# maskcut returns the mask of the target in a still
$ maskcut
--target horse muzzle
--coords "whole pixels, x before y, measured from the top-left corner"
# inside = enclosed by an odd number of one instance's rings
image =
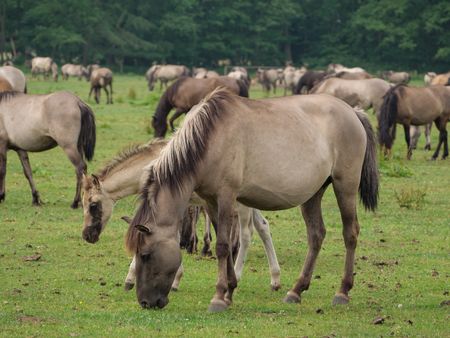
[[[100,234],[101,230],[101,227],[95,226],[88,226],[84,228],[82,234],[83,239],[89,243],[93,244],[96,243],[99,239]]]

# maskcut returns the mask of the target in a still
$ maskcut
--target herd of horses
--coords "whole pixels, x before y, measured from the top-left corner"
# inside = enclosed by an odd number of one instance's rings
[[[166,88],[159,101],[152,119],[155,139],[146,144],[126,149],[95,174],[88,175],[86,161],[93,159],[96,142],[96,125],[93,110],[75,95],[63,91],[38,96],[27,93],[26,78],[20,70],[12,66],[0,67],[0,203],[5,199],[6,153],[10,149],[17,152],[32,191],[32,204],[40,205],[40,197],[33,180],[27,152],[40,152],[60,145],[76,169],[76,192],[71,207],[76,208],[82,203],[84,218],[82,237],[89,243],[97,242],[119,200],[130,195],[140,195],[139,205],[133,218],[122,217],[128,224],[126,247],[133,256],[125,282],[126,290],[136,287],[138,303],[144,308],[162,308],[167,305],[169,292],[178,289],[182,273],[180,242],[194,250],[197,240],[195,228],[202,210],[208,219],[203,253],[210,252],[210,224],[215,229],[218,276],[215,293],[208,308],[212,312],[223,311],[231,305],[234,291],[241,276],[254,227],[262,239],[269,264],[271,286],[274,291],[280,288],[280,269],[267,221],[260,210],[281,210],[299,206],[307,227],[308,253],[298,278],[283,300],[288,303],[300,303],[302,292],[308,289],[325,232],[320,202],[328,186],[332,185],[342,218],[345,249],[344,274],[332,304],[347,304],[353,284],[355,253],[360,226],[357,215],[357,195],[369,212],[377,208],[379,181],[376,150],[378,142],[388,155],[394,141],[397,124],[403,124],[407,146],[407,159],[411,158],[419,127],[434,123],[439,131],[439,142],[431,159],[437,159],[443,146],[443,159],[448,158],[447,122],[450,117],[450,74],[425,74],[426,87],[411,87],[406,84],[410,79],[409,74],[391,71],[382,74],[385,79],[375,77],[359,67],[350,68],[331,63],[326,71],[314,71],[288,66],[284,69],[257,69],[257,80],[266,91],[284,85],[285,97],[249,99],[249,88],[252,82],[249,72],[243,67],[234,67],[225,77],[204,68],[193,69],[192,76],[186,66],[154,65],[145,73],[149,90],[153,90],[157,81]],[[97,104],[102,87],[107,94],[107,103],[112,103],[112,71],[104,67],[66,64],[61,69],[65,81],[70,76],[90,81]],[[56,64],[49,58],[38,58],[32,65],[32,76],[42,73],[51,74]],[[163,140],[169,126],[175,132],[174,120],[182,114],[187,114],[181,126],[169,140]],[[363,110],[374,110],[378,123],[379,140]],[[175,112],[167,123],[167,117],[173,108]],[[289,88],[296,95],[286,95]]]

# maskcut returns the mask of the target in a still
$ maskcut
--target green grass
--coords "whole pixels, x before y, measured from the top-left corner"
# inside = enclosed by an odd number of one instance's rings
[[[122,290],[130,259],[125,254],[123,243],[126,226],[119,217],[133,214],[135,198],[120,201],[99,243],[91,246],[81,239],[82,211],[69,209],[74,193],[75,179],[74,170],[60,148],[30,156],[36,183],[45,204],[41,207],[32,207],[30,191],[15,152],[9,152],[6,202],[0,205],[0,336],[8,337],[23,336],[124,336],[163,336],[270,336],[316,337],[329,336],[449,336],[449,308],[439,304],[449,299],[450,161],[428,161],[432,154],[422,150],[425,142],[422,138],[412,160],[405,161],[406,151],[403,137],[399,132],[393,152],[393,159],[381,163],[381,190],[379,211],[370,214],[359,208],[361,231],[357,254],[355,286],[351,293],[351,303],[347,306],[331,307],[332,297],[338,288],[343,270],[344,252],[340,217],[331,188],[322,202],[327,235],[319,257],[310,289],[304,293],[301,305],[283,304],[281,300],[297,276],[307,250],[305,227],[297,209],[264,213],[270,222],[275,245],[282,270],[282,290],[272,293],[266,259],[261,242],[255,234],[243,275],[230,310],[220,314],[208,314],[206,310],[214,291],[217,268],[216,261],[183,254],[185,274],[178,292],[171,294],[169,306],[159,311],[140,310],[134,291],[127,293]],[[114,78],[115,105],[106,105],[103,92],[100,106],[89,100],[96,114],[98,138],[95,159],[89,166],[89,173],[99,168],[122,148],[132,143],[148,141],[152,136],[148,132],[150,119],[161,93],[148,93],[143,76],[121,75]],[[89,88],[88,82],[72,79],[67,82],[29,81],[29,93],[43,93],[64,89],[74,92],[86,101]],[[397,196],[412,189],[427,192],[417,209],[399,206]],[[37,253],[43,255],[38,262],[25,262],[22,258]],[[372,321],[377,315],[385,318],[383,325],[373,325]],[[257,87],[250,92],[252,97],[264,96]],[[437,132],[434,127],[432,147],[437,144]]]

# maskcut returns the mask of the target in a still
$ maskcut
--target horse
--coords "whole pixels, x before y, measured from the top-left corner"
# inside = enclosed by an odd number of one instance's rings
[[[413,126],[413,124],[410,128],[410,144],[412,149],[416,149],[417,147],[418,141],[420,137],[421,133],[420,128],[419,126]],[[431,133],[432,123],[430,123],[424,126],[424,132],[426,140],[426,144],[424,148],[426,150],[431,150]]]
[[[433,78],[437,76],[438,75],[434,72],[427,72],[424,76],[424,82],[426,86],[432,85],[431,84],[431,82]]]
[[[380,110],[383,103],[383,98],[386,93],[392,86],[384,80],[380,79],[349,80],[332,77],[322,81],[312,88],[311,93],[320,94],[322,93],[331,95],[341,99],[353,107],[358,106],[365,110],[372,108],[377,117],[379,116]]]
[[[326,72],[322,71],[313,71],[307,70],[301,77],[296,85],[294,92],[294,94],[299,94],[308,93],[316,84],[320,82],[328,75]]]
[[[348,68],[344,66],[341,64],[329,64],[327,69],[328,73],[334,73],[345,72],[354,73],[361,72],[365,72],[365,70],[363,68],[359,67]]]
[[[261,85],[263,90],[267,93],[269,93],[271,89],[273,89],[273,93],[276,94],[277,83],[282,77],[282,72],[277,69],[263,69],[259,68],[257,71],[257,77],[258,81]]]
[[[9,81],[4,77],[0,76],[0,92],[14,91],[13,90],[13,88]]]
[[[224,76],[217,78],[197,79],[186,77],[181,78],[174,82],[162,95],[158,104],[152,120],[152,126],[155,131],[155,137],[164,137],[167,130],[167,117],[173,107],[177,110],[170,119],[170,126],[172,131],[175,131],[174,122],[179,116],[186,113],[204,97],[218,87],[223,86],[227,88],[231,91],[241,96],[248,97],[248,89],[246,83],[243,81]]]
[[[142,308],[162,308],[168,304],[168,294],[176,272],[181,263],[181,256],[177,238],[177,225],[185,210],[194,191],[206,201],[208,212],[217,228],[216,252],[219,271],[215,294],[209,306],[209,312],[223,311],[229,307],[237,281],[232,264],[230,241],[230,231],[236,221],[234,210],[236,202],[261,210],[282,210],[300,205],[307,228],[309,249],[303,269],[298,280],[283,300],[288,303],[299,303],[301,292],[309,288],[315,262],[325,235],[325,230],[321,213],[321,199],[328,185],[332,183],[341,214],[346,253],[344,274],[339,291],[334,298],[333,304],[345,304],[349,302],[348,293],[353,285],[353,269],[359,226],[356,210],[358,189],[364,206],[370,210],[376,210],[379,181],[376,159],[376,141],[369,120],[365,114],[352,108],[343,101],[328,95],[291,96],[258,100],[252,100],[231,94],[226,89],[218,88],[188,112],[185,122],[155,162],[150,165],[140,197],[140,204],[127,231],[126,247],[135,257],[137,299]]]
[[[189,76],[190,72],[186,66],[174,65],[154,65],[150,67],[146,74],[146,79],[147,77],[149,91],[152,91],[157,80],[161,81],[160,82],[160,89],[161,91],[163,86],[168,87],[168,82],[172,81],[185,76]]]
[[[350,80],[356,80],[371,79],[372,77],[370,74],[364,71],[365,72],[354,72],[342,71],[337,73],[331,74],[328,76],[333,77]]]
[[[450,88],[438,85],[420,88],[416,87],[409,87],[405,85],[396,85],[386,93],[383,102],[379,119],[380,133],[380,145],[385,147],[385,155],[388,155],[392,147],[395,137],[396,127],[396,123],[404,125],[405,138],[407,145],[407,160],[411,159],[413,146],[410,141],[410,125],[417,126],[426,125],[433,121],[439,131],[439,140],[437,148],[431,159],[436,161],[443,143],[444,147],[442,159],[448,158],[448,144],[446,126],[447,122],[450,117]]]
[[[12,88],[12,90],[19,92],[26,93],[27,91],[26,82],[26,78],[22,71],[19,69],[12,66],[2,66],[4,67],[0,67],[0,76],[1,76],[7,80],[11,84]]]
[[[301,77],[306,72],[306,68],[304,67],[299,68],[301,69],[296,69],[295,67],[291,66],[286,66],[284,70],[283,71],[283,77],[282,81],[284,85],[284,96],[288,95],[287,94],[287,90],[290,89],[292,93],[293,95],[294,93],[296,84],[298,83]]]
[[[448,85],[450,77],[450,72],[442,74],[437,74],[437,75],[431,78],[430,85]]]
[[[86,164],[85,159],[89,161],[93,158],[96,140],[95,118],[91,109],[76,96],[68,92],[58,92],[42,95],[28,95],[16,92],[2,92],[0,96],[0,202],[5,199],[6,154],[8,149],[16,151],[19,156],[25,175],[29,182],[31,188],[33,205],[41,205],[40,198],[32,177],[32,172],[27,152],[39,152],[54,148],[58,145],[62,148],[76,169],[76,175],[77,179],[75,196],[71,208],[77,208],[80,201],[80,194],[82,174],[86,171]]]
[[[194,66],[192,74],[194,78],[200,79],[203,78],[216,78],[221,76],[217,73],[217,72],[209,70],[208,70],[205,68],[195,68]]]
[[[84,77],[88,80],[90,75],[89,74],[88,69],[81,65],[69,64],[65,64],[61,67],[61,71],[63,80],[68,80],[69,76],[79,77],[78,78],[78,80],[81,80],[83,76]]]
[[[394,84],[406,84],[410,81],[411,77],[409,73],[405,72],[395,72],[391,70],[392,71],[386,71],[381,73],[381,77],[386,80]]]
[[[92,71],[90,78],[90,82],[91,86],[88,98],[89,100],[93,91],[94,91],[94,95],[96,103],[99,104],[100,98],[101,89],[103,88],[106,94],[107,98],[107,104],[113,104],[113,100],[112,98],[113,92],[112,85],[113,79],[113,75],[112,71],[108,68],[97,68]],[[107,90],[109,85],[109,91]]]
[[[96,243],[112,215],[114,205],[120,200],[128,196],[138,194],[142,181],[143,174],[146,174],[145,167],[159,156],[164,147],[168,144],[168,140],[154,140],[144,145],[134,146],[124,151],[112,160],[96,174],[83,176],[83,197],[82,201],[84,220],[82,235],[83,239],[90,243]],[[235,270],[239,279],[242,274],[244,265],[244,261],[248,251],[252,235],[252,227],[255,227],[263,242],[268,260],[271,277],[271,288],[277,291],[280,287],[280,269],[273,245],[268,222],[258,210],[252,210],[241,205],[238,207],[240,236],[238,235],[239,242]],[[130,290],[134,285],[135,275],[133,259],[125,281],[125,289]],[[189,214],[192,210],[188,210],[182,218],[183,223],[188,223],[188,228],[194,229],[190,232],[195,234],[195,227],[190,227],[190,223],[195,225],[197,219],[190,219]],[[204,202],[194,195],[189,202],[195,206],[204,206]],[[182,271],[180,271],[172,285],[172,289],[178,289]],[[191,245],[189,242],[186,246]]]
[[[52,79],[56,82],[58,78],[58,71],[57,66],[54,62],[52,58],[48,57],[34,57],[31,62],[32,67],[31,71],[32,73],[32,77],[36,77],[38,73],[42,73],[44,76],[44,78],[48,78],[49,75],[52,74]]]

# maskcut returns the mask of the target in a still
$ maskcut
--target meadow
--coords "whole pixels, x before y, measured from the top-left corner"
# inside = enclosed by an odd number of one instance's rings
[[[449,258],[450,218],[450,160],[428,161],[432,154],[423,150],[424,140],[423,135],[411,161],[406,160],[406,148],[403,136],[399,131],[390,161],[380,157],[381,187],[379,209],[374,213],[368,213],[360,204],[358,212],[361,229],[357,252],[355,283],[348,306],[332,306],[331,301],[340,284],[344,261],[344,248],[340,216],[332,189],[328,189],[323,202],[323,212],[327,233],[315,270],[310,289],[302,295],[302,304],[283,304],[282,299],[297,277],[307,250],[305,226],[297,208],[285,211],[263,213],[269,221],[281,269],[282,289],[276,292],[270,290],[270,280],[266,258],[260,239],[254,235],[242,279],[235,294],[233,305],[225,313],[209,314],[206,309],[214,292],[217,269],[216,259],[183,253],[185,272],[179,291],[170,294],[170,303],[162,310],[142,310],[138,304],[134,290],[125,293],[123,286],[130,261],[122,241],[127,228],[120,216],[133,215],[136,198],[130,198],[120,201],[99,242],[92,246],[81,239],[82,211],[70,209],[75,187],[75,170],[60,148],[30,155],[34,178],[44,204],[40,207],[32,207],[29,187],[15,152],[9,152],[6,182],[6,201],[0,205],[0,337],[79,337],[91,336],[130,337],[215,336],[258,337],[265,336],[302,337],[449,336],[449,307],[443,303],[450,299],[450,262]],[[122,149],[132,144],[146,142],[152,138],[150,120],[161,94],[159,90],[149,94],[143,75],[116,75],[114,81],[114,105],[106,105],[104,91],[99,105],[87,100],[89,83],[73,79],[57,82],[30,80],[28,86],[29,93],[46,93],[58,90],[69,90],[91,105],[96,115],[97,125],[97,144],[94,160],[88,164],[88,172],[95,172]],[[255,98],[264,96],[259,87],[251,90],[250,97]],[[437,129],[432,130],[432,150],[437,144]],[[38,261],[25,261],[24,256],[41,255]],[[203,219],[199,225],[199,238],[202,233]],[[418,77],[413,84],[423,85]],[[370,117],[375,127],[375,117],[369,112]]]

